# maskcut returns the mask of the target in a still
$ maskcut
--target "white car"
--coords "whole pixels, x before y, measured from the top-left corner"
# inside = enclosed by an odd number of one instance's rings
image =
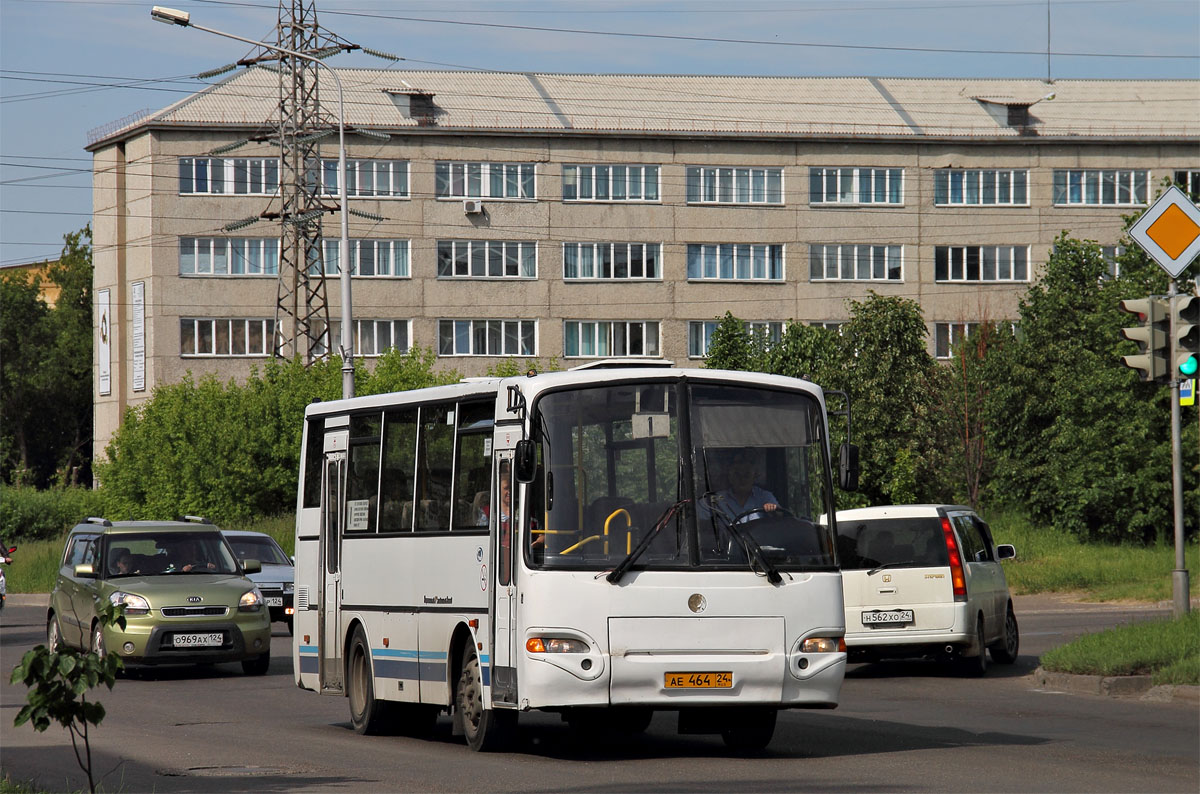
[[[1019,651],[1019,630],[1001,561],[1017,556],[1013,545],[995,545],[988,526],[972,509],[958,505],[883,505],[837,512],[838,550],[842,569],[847,648],[850,662],[886,658],[925,656],[955,661],[972,674],[981,675],[986,671],[988,651],[995,663],[1014,664]]]
[[[294,562],[271,536],[260,532],[237,530],[223,530],[223,534],[239,560],[256,559],[261,563],[261,570],[248,576],[258,586],[269,610],[272,622],[281,621],[285,623],[289,634],[293,633],[294,617]]]

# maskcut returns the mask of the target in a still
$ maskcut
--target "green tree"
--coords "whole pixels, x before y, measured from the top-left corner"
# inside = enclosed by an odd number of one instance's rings
[[[765,345],[756,334],[751,333],[743,320],[735,317],[728,310],[718,323],[711,337],[705,363],[706,368],[746,371],[765,371]]]
[[[102,684],[112,690],[118,672],[123,666],[122,660],[114,654],[101,655],[94,651],[81,651],[60,646],[52,648],[42,644],[26,652],[11,674],[10,684],[22,683],[28,687],[27,704],[21,708],[14,719],[14,727],[30,722],[36,731],[45,732],[52,722],[57,722],[69,733],[77,762],[88,778],[89,790],[95,793],[96,787],[90,744],[89,726],[99,726],[106,713],[102,703],[88,699],[88,691]],[[98,618],[102,626],[116,625],[122,629],[127,625],[123,605],[104,604],[97,608]]]
[[[1119,300],[1165,291],[1165,276],[1151,268],[1140,253],[1132,250],[1122,257],[1120,278],[1106,278],[1108,266],[1095,243],[1077,240],[1064,233],[1057,240],[1042,277],[1020,303],[1020,335],[988,358],[986,368],[992,387],[987,397],[986,418],[997,465],[990,490],[999,500],[1023,507],[1033,518],[1084,538],[1149,542],[1171,525],[1169,390],[1156,384],[1141,383],[1134,372],[1120,365],[1120,356],[1134,352],[1135,344],[1122,340],[1118,330],[1131,321],[1116,308]],[[1187,471],[1194,471],[1196,454],[1195,423],[1191,421],[1184,447]],[[1198,510],[1194,482],[1185,515],[1194,533]]]
[[[37,485],[90,483],[90,455],[92,440],[92,263],[90,227],[64,236],[65,245],[58,261],[47,267],[47,279],[61,290],[54,308],[50,308],[39,296],[43,281],[19,271],[0,276],[0,390],[4,394],[0,409],[0,475],[8,482]]]
[[[881,295],[872,292],[865,301],[850,301],[851,319],[842,326],[842,362],[844,387],[851,395],[855,441],[861,446],[861,493],[869,504],[904,503],[929,500],[942,487],[928,455],[931,442],[938,366],[926,349],[926,330],[920,306],[913,300]]]

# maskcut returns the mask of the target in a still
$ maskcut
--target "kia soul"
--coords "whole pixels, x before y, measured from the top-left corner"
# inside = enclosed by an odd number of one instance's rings
[[[1016,558],[1014,546],[994,543],[988,526],[971,508],[954,505],[890,505],[837,512],[839,555],[842,567],[847,649],[850,661],[872,661],[880,658],[926,656],[954,662],[973,674],[985,673],[988,659],[1008,665],[1016,661],[1019,648],[1019,631],[1001,560]]]
[[[70,530],[47,613],[47,644],[52,648],[63,646],[112,654],[133,665],[240,662],[246,674],[263,675],[270,665],[270,614],[260,590],[246,575],[262,570],[259,560],[238,560],[219,530],[204,519],[191,517],[178,521],[113,521],[94,517]],[[127,627],[99,625],[97,607],[105,603],[123,604]]]

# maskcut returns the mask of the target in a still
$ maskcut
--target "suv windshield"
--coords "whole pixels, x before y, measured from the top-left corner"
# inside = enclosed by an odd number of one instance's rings
[[[950,565],[940,517],[884,518],[858,520],[838,519],[838,539],[839,555],[843,569],[873,569],[881,566],[898,567],[932,567]]]
[[[238,572],[238,566],[222,536],[216,531],[183,532],[150,530],[145,532],[112,535],[106,537],[102,560],[102,567],[107,577],[206,574],[232,574]]]
[[[248,559],[255,559],[266,565],[291,565],[291,562],[272,538],[263,537],[227,536],[227,539],[240,563]]]
[[[531,522],[526,533],[526,557],[534,567],[603,570],[615,568],[633,554],[633,568],[708,568],[801,570],[835,568],[833,537],[823,518],[830,511],[824,434],[818,402],[805,393],[692,381],[589,387],[546,394],[536,404],[535,426],[539,427],[539,473],[529,492]]]

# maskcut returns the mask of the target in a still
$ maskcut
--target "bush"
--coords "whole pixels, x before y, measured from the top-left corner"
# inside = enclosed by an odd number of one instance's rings
[[[67,529],[89,516],[103,515],[102,497],[99,492],[83,487],[58,488],[40,491],[32,487],[17,487],[0,485],[0,538],[11,544],[18,544],[23,541],[59,539]]]

